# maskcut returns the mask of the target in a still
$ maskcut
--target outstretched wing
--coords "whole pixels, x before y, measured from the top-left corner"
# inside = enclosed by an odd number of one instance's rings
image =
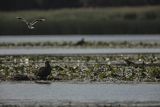
[[[38,22],[45,21],[45,19],[38,19],[34,20],[32,23],[31,21],[31,25],[33,25],[37,23]]]
[[[27,20],[21,17],[15,17],[18,19],[26,23],[27,24],[28,24]]]

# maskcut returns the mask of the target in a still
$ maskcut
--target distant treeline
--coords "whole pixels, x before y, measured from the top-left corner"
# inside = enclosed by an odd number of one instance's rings
[[[88,8],[66,9],[51,10],[45,11],[38,10],[26,11],[21,11],[13,12],[15,11],[7,12],[0,12],[0,35],[46,35],[67,34],[160,34],[160,6],[140,6],[138,7],[127,7],[95,8]],[[29,30],[31,29],[28,29],[26,24],[16,19],[17,16],[21,16],[25,18],[29,21],[31,21],[35,19],[36,18],[45,18],[46,20],[47,21],[43,22],[35,24],[35,29]]]
[[[160,4],[160,0],[0,0],[0,10],[7,11],[21,10],[36,9],[40,9],[45,10],[50,9],[67,8],[71,8],[88,7],[103,7],[120,6],[134,6],[151,5],[158,5]]]

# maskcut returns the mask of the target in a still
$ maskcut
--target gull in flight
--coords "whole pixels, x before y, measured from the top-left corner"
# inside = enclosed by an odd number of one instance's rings
[[[18,19],[26,23],[29,29],[34,29],[35,27],[34,26],[37,22],[44,21],[46,20],[44,19],[36,19],[31,22],[28,22],[25,18],[19,17],[15,17]]]

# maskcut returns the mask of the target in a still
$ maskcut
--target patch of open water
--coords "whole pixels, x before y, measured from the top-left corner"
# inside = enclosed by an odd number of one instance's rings
[[[98,55],[113,54],[131,54],[148,53],[158,53],[158,54],[160,53],[160,49],[156,48],[155,49],[153,48],[148,49],[136,48],[128,49],[130,48],[117,48],[119,49],[107,48],[108,49],[104,48],[93,49],[91,48],[23,48],[25,49],[19,48],[13,48],[9,49],[0,49],[0,55],[95,55],[100,54]]]
[[[45,41],[78,41],[82,39],[83,38],[87,41],[160,41],[160,35],[17,35],[19,36],[15,35],[5,36],[1,35],[0,38],[0,42],[26,42],[31,41],[29,42]]]
[[[21,100],[42,101],[52,101],[54,102],[59,101],[63,101],[84,102],[144,102],[149,101],[147,102],[155,101],[160,102],[160,84],[109,84],[104,84],[92,83],[78,84],[72,83],[56,82],[49,84],[45,84],[25,83],[2,83],[4,82],[0,83],[0,101],[9,100]]]

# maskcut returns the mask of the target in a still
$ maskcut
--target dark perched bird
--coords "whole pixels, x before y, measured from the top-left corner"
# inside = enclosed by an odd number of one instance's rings
[[[129,60],[130,59],[125,59],[124,62],[125,60],[126,65],[135,67],[136,69],[138,67],[138,63],[137,65],[136,63]]]
[[[46,20],[44,19],[36,19],[31,22],[28,22],[25,18],[19,17],[15,17],[18,19],[24,22],[25,22],[29,29],[34,29],[35,27],[34,26],[37,22],[44,21]]]
[[[35,74],[37,78],[38,79],[42,80],[46,80],[47,78],[50,74],[52,69],[49,63],[49,61],[46,61],[45,64],[45,66],[40,68],[38,71],[39,72],[35,72],[37,73]]]
[[[136,64],[135,63],[127,59],[124,60],[128,66],[132,66]]]
[[[76,41],[78,42],[74,45],[78,46],[76,45],[80,46],[78,45],[84,45],[86,43],[84,38],[80,39],[82,40]]]

